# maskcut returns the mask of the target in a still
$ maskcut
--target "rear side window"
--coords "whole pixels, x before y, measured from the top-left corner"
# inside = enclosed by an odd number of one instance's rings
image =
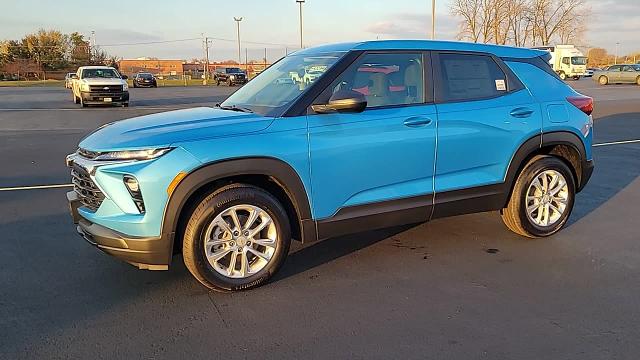
[[[466,101],[497,97],[507,92],[507,78],[505,74],[495,61],[489,56],[484,55],[462,54],[445,54],[439,54],[441,81],[440,101],[446,102],[451,101]]]

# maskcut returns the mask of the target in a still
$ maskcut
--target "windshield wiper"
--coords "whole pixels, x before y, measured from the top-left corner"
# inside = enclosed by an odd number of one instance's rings
[[[221,106],[217,104],[220,109],[227,110],[235,111],[239,112],[252,113],[254,112],[250,109],[245,107],[240,107],[236,105],[231,105]]]

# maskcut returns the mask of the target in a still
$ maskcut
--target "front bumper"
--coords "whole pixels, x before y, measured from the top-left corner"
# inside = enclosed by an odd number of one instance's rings
[[[84,103],[89,104],[97,104],[120,103],[125,103],[129,101],[129,91],[109,92],[93,92],[81,92],[81,96]],[[111,101],[105,101],[105,99],[111,99]]]
[[[67,198],[71,215],[75,224],[77,224],[77,232],[88,242],[104,252],[139,268],[139,269],[156,270],[167,270],[171,259],[172,252],[167,242],[171,242],[170,236],[164,237],[134,237],[125,235],[100,225],[91,222],[85,219],[79,214],[78,209],[82,205],[76,191],[71,191],[67,193]]]

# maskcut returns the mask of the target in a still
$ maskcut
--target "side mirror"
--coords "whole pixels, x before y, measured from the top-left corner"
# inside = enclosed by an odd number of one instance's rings
[[[365,97],[362,93],[351,90],[341,90],[333,94],[329,100],[328,104],[320,104],[312,105],[312,109],[317,113],[332,113],[336,112],[343,113],[358,113],[364,111],[367,105],[367,101]]]
[[[78,79],[78,78],[77,74],[75,74],[70,77],[73,79]]]
[[[123,74],[124,75],[121,75],[123,80],[127,80],[128,78],[128,76]]]

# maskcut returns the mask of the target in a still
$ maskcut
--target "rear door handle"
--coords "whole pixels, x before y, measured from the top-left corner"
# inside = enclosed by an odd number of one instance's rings
[[[428,125],[433,121],[429,118],[419,117],[413,117],[409,118],[404,121],[404,125],[408,127],[419,127]]]
[[[525,107],[514,108],[510,113],[511,117],[522,118],[526,118],[532,115],[534,111],[530,109]]]

